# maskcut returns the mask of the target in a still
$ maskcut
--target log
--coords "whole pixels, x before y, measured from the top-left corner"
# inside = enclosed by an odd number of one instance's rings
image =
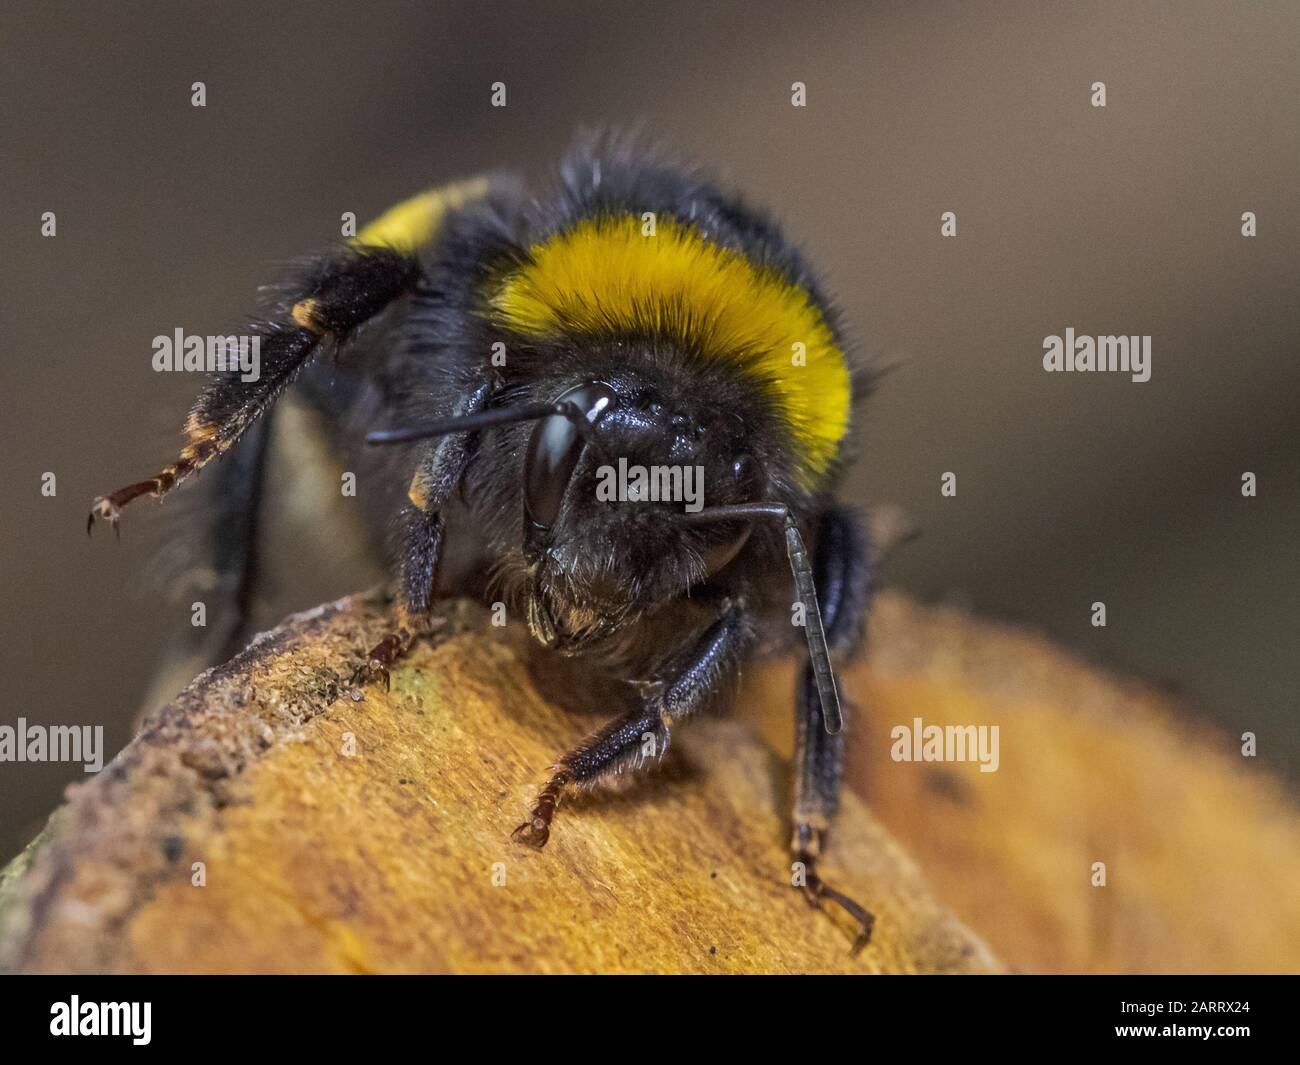
[[[1243,756],[1243,737],[1226,735],[1169,691],[1066,652],[1038,632],[885,593],[874,607],[869,661],[845,679],[859,706],[849,750],[848,783],[921,867],[937,895],[1015,971],[1042,973],[1300,973],[1300,812],[1295,793],[1259,756]],[[935,725],[998,724],[1001,762],[996,772],[982,773],[975,764],[906,763],[891,759],[891,731],[918,718]],[[777,664],[751,678],[759,690],[774,693],[769,703],[739,705],[779,752],[790,751],[789,726],[778,719],[777,695],[794,682],[791,667]],[[1093,886],[1096,862],[1105,863],[1106,886]],[[1272,737],[1257,736],[1262,756]]]
[[[1001,967],[988,948],[933,898],[916,866],[851,794],[823,874],[877,914],[876,938],[859,956],[850,958],[851,928],[833,912],[814,912],[791,887],[786,822],[790,770],[739,720],[705,719],[678,730],[660,771],[632,777],[620,791],[586,795],[561,808],[549,847],[538,853],[510,840],[551,760],[598,723],[574,692],[609,711],[609,691],[581,683],[562,659],[534,652],[521,630],[492,628],[487,612],[466,602],[443,604],[436,632],[393,673],[391,691],[371,687],[355,695],[344,680],[385,630],[386,618],[376,598],[354,597],[292,617],[228,663],[201,676],[93,780],[70,788],[67,803],[0,885],[1,966],[17,972],[216,973],[518,972],[591,973],[990,972]]]
[[[1300,972],[1300,816],[1293,793],[1240,743],[1203,723],[1171,694],[1066,653],[1039,634],[884,593],[875,605],[869,660],[841,677],[851,710],[848,791],[823,870],[829,880],[877,913],[874,943],[850,959],[848,925],[809,910],[789,885],[786,846],[793,665],[775,661],[749,670],[731,719],[704,718],[679,728],[663,767],[562,807],[548,849],[537,854],[509,841],[551,759],[611,713],[620,693],[534,647],[519,628],[494,629],[482,609],[467,603],[442,604],[442,627],[394,673],[391,693],[371,688],[356,702],[343,682],[386,626],[379,602],[359,596],[290,619],[228,664],[200,677],[93,780],[73,787],[39,839],[0,876],[0,966],[16,972],[996,972]],[[893,761],[890,731],[920,717],[928,724],[998,724],[1000,766]],[[1105,862],[1106,885],[1094,884],[1094,862]],[[207,886],[193,886],[201,862]]]

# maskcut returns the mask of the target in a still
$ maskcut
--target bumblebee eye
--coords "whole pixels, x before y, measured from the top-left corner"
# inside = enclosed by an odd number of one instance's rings
[[[552,414],[538,423],[531,436],[525,460],[524,479],[524,499],[527,516],[534,525],[545,528],[551,526],[557,517],[571,477],[582,451],[584,442],[581,431],[571,418]],[[616,396],[612,389],[597,381],[570,389],[557,399],[559,403],[569,402],[582,410],[588,422],[594,424],[602,413],[615,404]]]

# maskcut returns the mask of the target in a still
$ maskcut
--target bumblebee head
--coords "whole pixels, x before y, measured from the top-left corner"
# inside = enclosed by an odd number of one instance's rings
[[[533,635],[545,645],[572,652],[623,627],[629,620],[685,593],[689,588],[718,574],[736,559],[750,539],[752,524],[742,519],[697,525],[697,516],[716,506],[762,501],[768,488],[760,442],[752,426],[726,406],[680,386],[680,382],[647,380],[645,375],[625,372],[569,385],[553,399],[554,412],[531,427],[522,462],[523,555],[527,569],[528,618]]]
[[[632,368],[562,384],[552,399],[517,405],[514,420],[535,419],[522,450],[523,544],[529,624],[535,639],[563,653],[575,653],[618,632],[630,620],[688,592],[692,585],[717,578],[725,595],[727,581],[755,551],[755,532],[781,525],[828,733],[838,732],[842,723],[808,553],[799,529],[798,509],[772,496],[791,492],[791,484],[772,472],[772,460],[788,451],[779,435],[773,440],[757,407],[734,403],[740,393],[726,388],[727,378],[714,379],[720,389],[708,389],[709,378],[675,369],[658,377],[648,369],[654,360],[640,359]],[[503,438],[494,450],[498,458],[522,452]]]

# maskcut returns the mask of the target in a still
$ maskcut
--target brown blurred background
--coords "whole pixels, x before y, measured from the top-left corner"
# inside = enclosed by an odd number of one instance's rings
[[[147,506],[128,515],[121,544],[83,534],[91,496],[152,471],[173,453],[195,380],[150,369],[154,335],[227,332],[282,262],[336,239],[342,211],[365,219],[422,186],[496,166],[539,177],[582,125],[640,121],[777,212],[823,269],[863,347],[897,366],[866,411],[866,451],[848,496],[903,504],[924,533],[890,565],[891,584],[1040,627],[1080,654],[1176,686],[1201,718],[1258,734],[1261,757],[1293,782],[1300,742],[1295,716],[1300,469],[1297,179],[1300,175],[1300,5],[1278,4],[957,4],[327,3],[262,7],[184,3],[10,8],[0,38],[6,251],[0,262],[3,315],[3,723],[104,724],[109,755],[125,744],[160,645],[190,614],[148,585],[162,525]],[[1152,334],[1153,379],[1043,373],[1042,339],[1072,326],[1081,334]],[[0,860],[31,836],[80,766],[0,764]],[[322,572],[302,583],[300,607],[353,590]],[[958,497],[940,498],[940,474],[958,472]],[[957,212],[958,237],[940,238],[940,214]],[[808,83],[808,107],[790,107],[792,81]],[[58,237],[40,237],[41,212],[57,212]],[[489,107],[489,85],[507,83],[506,109]],[[1241,498],[1240,475],[1258,474],[1258,498]],[[1089,106],[1092,82],[1106,82],[1107,108]],[[207,83],[207,108],[190,106],[192,82]],[[1107,603],[1108,627],[1090,626],[1093,601]],[[1255,211],[1260,235],[1243,239],[1240,217]],[[40,495],[43,472],[57,473],[57,497]]]

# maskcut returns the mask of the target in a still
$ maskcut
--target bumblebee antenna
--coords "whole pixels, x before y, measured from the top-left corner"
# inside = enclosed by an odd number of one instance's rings
[[[371,431],[365,438],[367,445],[388,445],[404,443],[486,428],[499,425],[538,420],[553,416],[565,417],[574,423],[588,443],[592,442],[592,424],[582,409],[571,401],[539,402],[494,408],[470,414],[452,416],[431,421],[419,426]]]
[[[819,606],[812,567],[805,544],[789,507],[772,501],[711,507],[685,514],[686,521],[693,524],[766,517],[783,520],[787,552],[794,578],[796,593],[804,612],[804,625],[815,684],[818,692],[824,726],[828,734],[838,734],[843,726],[843,718]]]

